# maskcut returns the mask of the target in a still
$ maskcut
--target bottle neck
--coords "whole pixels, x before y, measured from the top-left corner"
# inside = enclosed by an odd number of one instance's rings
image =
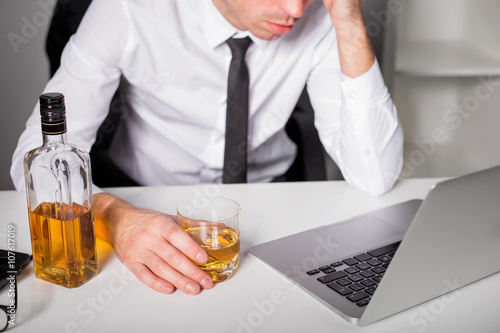
[[[67,137],[66,132],[62,132],[64,133],[54,134],[50,134],[44,133],[42,134],[43,140],[43,146],[47,146],[66,145],[67,143]]]
[[[43,146],[52,145],[66,145],[66,135],[67,129],[65,116],[60,114],[52,115],[47,112],[42,112],[41,115],[42,117],[41,128],[43,139]]]

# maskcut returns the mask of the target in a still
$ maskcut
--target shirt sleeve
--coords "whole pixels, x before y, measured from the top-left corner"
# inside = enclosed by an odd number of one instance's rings
[[[355,78],[349,78],[342,73],[338,56],[337,46],[335,41],[327,53],[313,70],[308,80],[307,87],[315,114],[315,125],[318,130],[320,138],[327,152],[337,164],[347,182],[356,187],[374,196],[378,196],[390,190],[398,178],[403,163],[403,131],[397,115],[397,110],[385,85],[377,60],[367,72]]]
[[[110,103],[113,95],[118,87],[121,73],[120,68],[124,52],[129,43],[126,22],[127,15],[122,0],[94,0],[85,15],[76,34],[68,42],[61,57],[61,66],[43,90],[43,92],[59,92],[65,95],[68,137],[69,144],[89,152],[96,138],[97,131],[110,109]],[[40,126],[40,118],[39,103],[37,103],[21,135],[13,155],[11,170],[11,175],[15,188],[19,191],[24,191],[24,174],[23,161],[25,153],[42,145],[42,136]],[[100,189],[94,186],[94,193],[99,193]]]

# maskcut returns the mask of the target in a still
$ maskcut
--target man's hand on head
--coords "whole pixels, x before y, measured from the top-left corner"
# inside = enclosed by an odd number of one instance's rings
[[[189,258],[198,262],[205,262],[208,258],[206,252],[174,221],[175,217],[154,211],[137,208],[104,192],[94,195],[94,207],[97,236],[102,239],[112,244],[118,257],[138,278],[142,282],[158,292],[169,294],[177,288],[188,294],[197,295],[202,289],[210,289],[213,285],[212,279],[195,264]]]
[[[325,6],[329,12],[333,23],[337,30],[341,30],[352,29],[352,25],[363,21],[363,17],[361,4],[361,0],[322,0]]]

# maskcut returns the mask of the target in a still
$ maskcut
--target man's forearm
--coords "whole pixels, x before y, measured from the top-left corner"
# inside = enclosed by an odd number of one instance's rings
[[[337,29],[337,33],[339,56],[342,72],[347,76],[354,78],[368,71],[373,66],[374,60],[374,56],[369,39],[366,33],[366,29],[363,21],[357,20],[347,24],[351,26],[341,30]]]
[[[325,6],[329,12],[332,22],[336,29],[340,63],[342,71],[345,75],[354,78],[366,72],[372,67],[375,57],[367,34],[362,12],[361,4],[361,0],[323,0]]]

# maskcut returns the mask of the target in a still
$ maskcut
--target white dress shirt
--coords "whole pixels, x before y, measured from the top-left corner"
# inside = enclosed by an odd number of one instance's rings
[[[293,161],[296,148],[284,131],[284,127],[306,83],[315,115],[315,124],[325,149],[337,164],[349,183],[374,195],[380,195],[392,187],[401,170],[403,136],[396,109],[385,86],[377,62],[368,72],[352,80],[341,73],[334,27],[322,1],[313,1],[291,32],[273,41],[260,40],[248,32],[238,31],[223,17],[210,0],[94,0],[84,17],[76,34],[71,38],[62,55],[61,66],[44,90],[62,92],[66,98],[69,143],[89,151],[96,138],[97,130],[107,114],[112,96],[122,79],[132,112],[123,115],[123,121],[111,148],[111,157],[122,170],[138,183],[144,185],[169,185],[221,182],[224,147],[227,79],[231,54],[225,40],[234,35],[248,35],[253,41],[247,52],[246,59],[250,76],[248,182],[269,181],[285,172]],[[28,120],[14,154],[11,174],[18,191],[24,188],[22,160],[25,152],[41,144],[39,105]]]

